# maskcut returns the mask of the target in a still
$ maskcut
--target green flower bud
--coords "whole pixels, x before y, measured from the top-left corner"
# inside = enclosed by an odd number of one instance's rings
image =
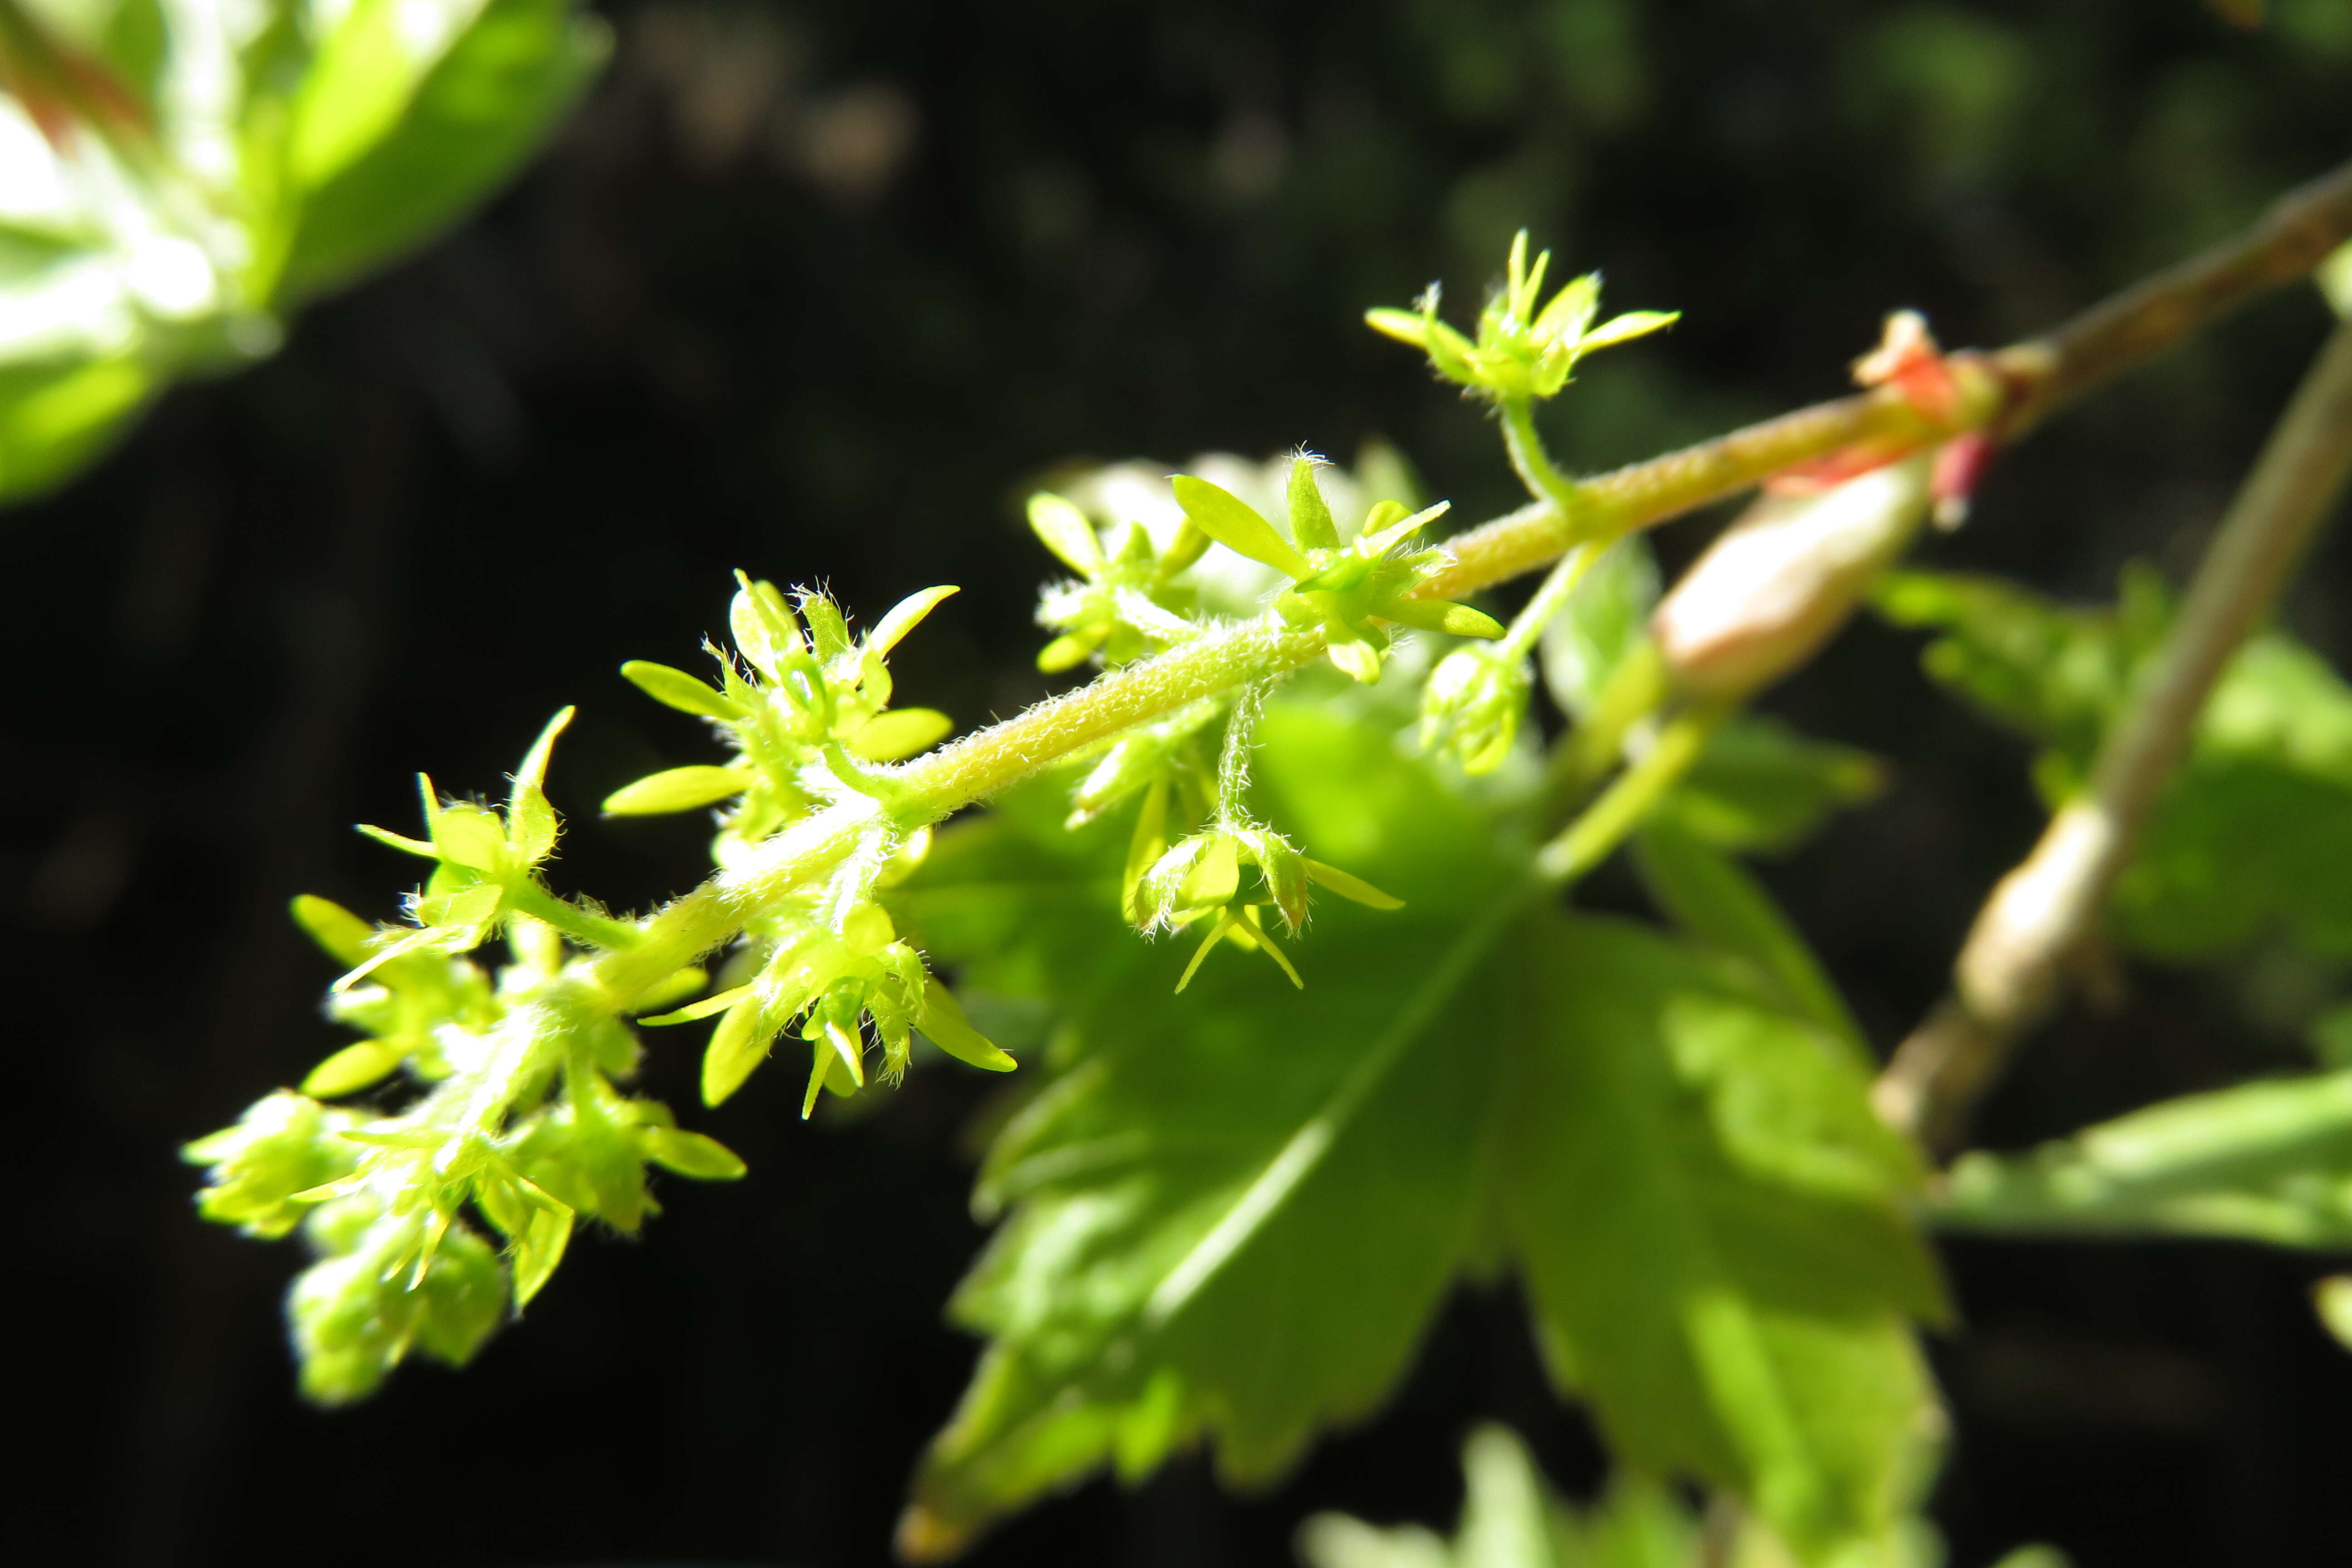
[[[1551,253],[1538,253],[1531,268],[1528,261],[1528,235],[1523,229],[1515,237],[1507,265],[1507,281],[1481,310],[1475,343],[1439,319],[1440,290],[1433,284],[1411,312],[1385,308],[1367,311],[1366,323],[1379,332],[1423,350],[1439,375],[1496,400],[1551,398],[1568,384],[1579,361],[1587,353],[1661,330],[1678,321],[1678,312],[1631,311],[1596,326],[1601,280],[1597,272],[1578,277],[1539,306]]]
[[[1478,774],[1493,771],[1507,757],[1518,730],[1532,684],[1532,668],[1525,658],[1499,659],[1485,649],[1462,648],[1447,656],[1428,677],[1423,690],[1419,742],[1423,748],[1441,750],[1457,758],[1468,773]]]

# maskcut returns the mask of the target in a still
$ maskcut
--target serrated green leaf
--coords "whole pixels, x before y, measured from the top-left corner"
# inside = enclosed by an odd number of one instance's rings
[[[1631,926],[1589,922],[1541,931],[1527,953],[1552,1026],[1552,1049],[1527,1052],[1512,1086],[1504,1199],[1555,1374],[1587,1392],[1618,1457],[1646,1470],[1692,1472],[1746,1497],[1804,1562],[1826,1561],[1842,1543],[1885,1534],[1908,1504],[1904,1451],[1934,1397],[1906,1319],[1945,1313],[1932,1263],[1913,1238],[1899,1204],[1916,1181],[1908,1152],[1871,1115],[1861,1070],[1821,1032],[1740,999],[1700,957]]]
[[[1623,1451],[1654,1471],[1693,1473],[1749,1496],[1811,1560],[1881,1529],[1906,1497],[1894,1472],[1930,1396],[1905,1324],[1943,1310],[1933,1266],[1904,1219],[1916,1166],[1867,1110],[1864,1078],[1846,1044],[1762,1000],[1750,973],[1635,926],[1563,915],[1537,895],[1492,817],[1394,749],[1393,723],[1277,700],[1261,725],[1256,794],[1276,829],[1405,898],[1394,913],[1326,904],[1298,952],[1304,993],[1268,965],[1209,966],[1184,996],[1168,994],[1183,951],[1134,942],[1117,907],[1127,825],[1113,818],[1064,833],[1057,779],[1009,794],[993,817],[942,834],[926,867],[889,898],[894,914],[969,989],[1046,1000],[1060,1016],[1048,1087],[1002,1135],[982,1172],[978,1208],[1009,1215],[951,1310],[992,1342],[966,1401],[923,1465],[900,1542],[915,1557],[945,1555],[1005,1512],[1114,1461],[1129,1476],[1204,1436],[1229,1479],[1263,1480],[1292,1461],[1318,1429],[1368,1414],[1401,1376],[1430,1317],[1454,1282],[1516,1258],[1526,1267],[1558,1370],[1590,1394]]]
[[[1326,1514],[1311,1518],[1299,1533],[1300,1556],[1308,1568],[1699,1568],[1700,1528],[1690,1508],[1656,1481],[1620,1473],[1595,1506],[1580,1507],[1565,1501],[1547,1483],[1522,1443],[1508,1428],[1489,1425],[1474,1431],[1462,1451],[1465,1498],[1452,1543],[1416,1525],[1380,1530],[1346,1515]]]

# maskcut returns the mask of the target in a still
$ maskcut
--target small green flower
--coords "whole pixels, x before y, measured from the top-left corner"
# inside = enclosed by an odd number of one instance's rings
[[[548,723],[516,773],[505,814],[468,802],[441,802],[428,775],[417,775],[428,837],[423,841],[362,824],[359,831],[392,847],[436,862],[425,888],[409,901],[414,927],[380,930],[363,958],[334,984],[333,991],[341,993],[384,966],[413,953],[459,954],[478,947],[519,915],[534,917],[584,942],[616,948],[633,945],[638,932],[633,924],[556,898],[542,884],[536,870],[554,848],[560,823],[543,791],[544,780],[554,741],[574,714],[567,706]]]
[[[1138,793],[1163,782],[1181,787],[1204,809],[1213,789],[1213,773],[1199,743],[1202,731],[1225,711],[1226,704],[1211,700],[1192,705],[1166,719],[1131,730],[1111,743],[1073,788],[1071,811],[1065,825],[1073,830],[1097,819]]]
[[[1162,850],[1132,878],[1128,901],[1129,917],[1144,931],[1173,931],[1208,922],[1210,927],[1175,988],[1183,992],[1213,946],[1227,941],[1245,951],[1262,951],[1301,989],[1304,980],[1266,929],[1261,911],[1273,907],[1288,932],[1296,935],[1307,920],[1311,883],[1376,909],[1400,909],[1402,902],[1349,874],[1307,857],[1281,835],[1254,824],[1224,823],[1189,837]],[[1262,896],[1246,901],[1241,897],[1243,867],[1255,870]]]
[[[879,766],[914,755],[943,740],[953,727],[946,715],[931,709],[888,709],[893,689],[886,657],[955,587],[935,586],[899,602],[862,638],[852,638],[839,606],[823,594],[801,594],[795,611],[774,584],[740,574],[730,616],[735,651],[709,648],[721,673],[718,688],[674,668],[647,661],[625,663],[622,675],[658,702],[710,721],[738,753],[730,764],[676,767],[636,781],[607,797],[602,809],[610,816],[668,815],[736,801],[726,819],[720,857],[757,843],[846,793],[886,794],[888,775]]]
[[[1492,399],[1551,397],[1571,381],[1576,363],[1586,354],[1671,326],[1680,312],[1633,311],[1594,326],[1601,283],[1598,272],[1578,277],[1538,308],[1550,252],[1538,253],[1531,268],[1527,262],[1528,234],[1523,229],[1514,237],[1504,287],[1490,297],[1480,314],[1475,343],[1439,318],[1440,289],[1433,282],[1411,311],[1381,307],[1366,312],[1366,322],[1376,331],[1423,350],[1439,374]]]
[[[821,1089],[849,1095],[866,1084],[866,1041],[869,1028],[883,1045],[882,1075],[893,1079],[904,1071],[917,1030],[950,1056],[989,1070],[1012,1070],[1015,1060],[973,1029],[950,993],[929,974],[919,952],[898,937],[891,919],[879,904],[866,900],[836,918],[815,906],[797,908],[770,918],[767,954],[754,980],[646,1022],[657,1026],[722,1015],[705,1052],[701,1089],[706,1104],[716,1106],[733,1094],[766,1057],[775,1038],[795,1020],[814,1056],[801,1114],[811,1115]]]
[[[1276,612],[1295,626],[1320,625],[1327,633],[1328,656],[1336,666],[1360,682],[1376,681],[1389,638],[1377,621],[1462,636],[1489,637],[1502,636],[1502,626],[1470,606],[1413,596],[1414,589],[1442,568],[1445,556],[1436,549],[1398,552],[1399,545],[1449,509],[1445,502],[1409,514],[1401,503],[1383,500],[1372,509],[1358,539],[1343,544],[1313,474],[1322,459],[1302,453],[1292,465],[1287,497],[1293,539],[1286,539],[1261,514],[1227,490],[1194,476],[1177,476],[1171,482],[1187,516],[1201,531],[1244,556],[1272,566],[1292,579],[1292,584],[1274,601]]]
[[[1037,657],[1038,669],[1054,674],[1093,658],[1110,668],[1160,651],[1197,636],[1198,627],[1187,617],[1193,607],[1192,594],[1175,581],[1210,542],[1196,528],[1183,528],[1164,555],[1155,550],[1147,529],[1132,521],[1122,525],[1109,549],[1091,520],[1066,498],[1042,490],[1030,498],[1026,511],[1033,531],[1079,578],[1046,587],[1037,612],[1038,624],[1060,633]]]
[[[499,1016],[489,979],[480,968],[465,958],[419,948],[375,962],[366,983],[330,994],[328,1015],[367,1037],[329,1056],[302,1081],[302,1093],[331,1100],[368,1089],[404,1067],[423,1081],[445,1078],[451,1069],[447,1051],[452,1026],[462,1038],[485,1033]],[[350,969],[370,964],[383,934],[358,916],[322,898],[303,894],[291,902],[294,919],[327,953]]]

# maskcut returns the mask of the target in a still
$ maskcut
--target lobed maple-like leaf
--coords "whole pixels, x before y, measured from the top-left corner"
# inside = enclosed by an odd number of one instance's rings
[[[977,1205],[1004,1221],[950,1310],[990,1342],[965,1401],[922,1465],[900,1542],[915,1557],[949,1556],[1003,1515],[1107,1467],[1131,1479],[1203,1438],[1233,1482],[1271,1480],[1325,1427],[1365,1417],[1403,1375],[1433,1314],[1456,1284],[1522,1269],[1560,1386],[1591,1399],[1619,1452],[1648,1471],[1699,1476],[1746,1496],[1807,1562],[1890,1530],[1908,1499],[1907,1452],[1932,1401],[1906,1321],[1944,1311],[1935,1270],[1901,1208],[1918,1178],[1908,1152],[1871,1118],[1853,1047],[1790,1005],[1787,987],[1750,956],[1620,920],[1573,916],[1534,882],[1510,788],[1473,795],[1397,744],[1401,718],[1374,704],[1274,702],[1265,717],[1255,775],[1265,819],[1404,900],[1393,913],[1327,902],[1297,951],[1303,993],[1266,966],[1224,966],[1171,996],[1181,951],[1137,942],[1117,907],[1123,822],[1064,832],[1066,779],[1026,785],[987,819],[943,834],[924,868],[891,896],[893,913],[974,993],[1047,1003],[1056,1021],[1043,1088],[1004,1127],[982,1172]]]

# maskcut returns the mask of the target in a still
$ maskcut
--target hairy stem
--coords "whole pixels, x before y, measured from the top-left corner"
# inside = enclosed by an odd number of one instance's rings
[[[1952,993],[1900,1047],[1874,1089],[1881,1116],[1948,1153],[1975,1103],[2008,1059],[2021,1036],[2055,1009],[2068,957],[2095,937],[2108,898],[2166,782],[2189,748],[2199,716],[2220,673],[2269,606],[2312,534],[2341,493],[2352,459],[2352,321],[2337,327],[2294,397],[2207,551],[2168,640],[2100,750],[2086,789],[2056,814],[2032,853],[1997,887],[1979,912],[1956,964]]]
[[[912,763],[897,776],[914,808],[934,821],[975,800],[986,797],[1064,756],[1130,728],[1227,689],[1305,666],[1324,653],[1326,635],[1318,628],[1295,629],[1271,615],[1214,630],[1167,652],[1117,669],[1078,689],[1045,701],[1005,721],[963,738]]]

